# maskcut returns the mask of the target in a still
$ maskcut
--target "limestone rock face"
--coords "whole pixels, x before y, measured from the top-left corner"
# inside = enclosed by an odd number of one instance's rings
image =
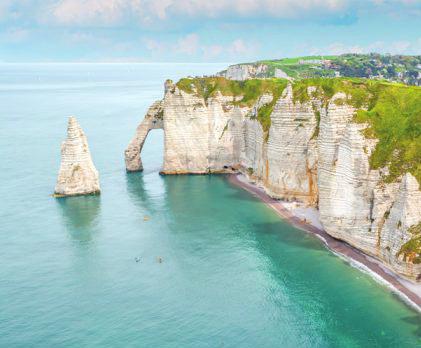
[[[248,79],[259,78],[265,78],[270,77],[291,79],[282,69],[276,68],[271,70],[269,66],[265,64],[252,64],[238,64],[229,66],[227,69],[216,74],[217,76],[221,76],[232,80],[243,81]]]
[[[394,270],[411,278],[420,281],[421,273],[419,264],[413,264],[410,262],[405,262],[399,252],[403,244],[407,242],[414,237],[409,230],[412,226],[419,224],[421,220],[421,193],[419,184],[416,179],[410,173],[404,175],[396,193],[395,198],[390,207],[383,216],[385,221],[378,237],[379,242],[378,251],[382,259],[386,260],[393,265]]]
[[[92,161],[86,137],[83,131],[77,121],[75,117],[69,117],[66,140],[62,143],[61,150],[61,163],[54,194],[66,196],[93,194],[100,192],[99,177],[98,173]]]
[[[241,163],[247,170],[248,175],[263,186],[268,194],[276,198],[289,199],[296,199],[313,204],[317,204],[317,161],[316,140],[312,139],[315,131],[317,122],[313,111],[311,102],[302,104],[293,102],[292,88],[289,84],[275,105],[271,117],[271,125],[267,142],[260,124],[257,120],[245,120],[245,145]]]
[[[253,78],[257,78],[265,76],[269,68],[266,64],[239,64],[233,65],[228,67],[226,71],[219,73],[219,76],[222,76],[228,79],[237,80],[241,81]],[[283,71],[276,69],[280,71],[278,71],[277,75],[282,75]],[[283,75],[278,77],[284,77]]]
[[[205,100],[196,93],[186,93],[170,82],[166,82],[164,99],[152,105],[137,131],[126,152],[126,164],[128,171],[141,169],[140,152],[144,140],[150,129],[158,127],[164,130],[165,146],[163,168],[164,174],[207,173],[220,173],[238,170],[265,189],[268,194],[275,198],[300,201],[319,208],[321,222],[327,233],[346,242],[383,262],[387,267],[411,280],[421,280],[421,264],[413,264],[400,255],[401,246],[413,238],[409,229],[421,222],[421,194],[419,183],[411,174],[407,173],[393,183],[385,183],[382,178],[387,169],[374,170],[370,168],[369,160],[378,140],[365,138],[362,131],[369,125],[352,122],[356,110],[344,101],[348,97],[342,93],[337,93],[327,102],[315,96],[304,102],[294,101],[292,88],[289,84],[274,105],[269,132],[264,130],[257,118],[258,108],[272,101],[273,95],[262,95],[252,107],[240,106],[232,96],[224,96],[219,93]],[[312,95],[313,87],[309,87],[308,95]]]
[[[225,97],[220,94],[206,100],[193,94],[186,93],[173,85],[167,87],[167,92],[163,100],[164,116],[163,124],[164,130],[165,147],[163,173],[171,174],[182,173],[198,173],[223,172],[228,170],[224,167],[238,165],[242,142],[242,123],[249,108],[241,108],[232,106],[233,97]],[[182,129],[184,136],[179,136]]]
[[[274,73],[274,77],[277,78],[281,78],[290,79],[290,77],[282,70],[278,68],[275,68]]]

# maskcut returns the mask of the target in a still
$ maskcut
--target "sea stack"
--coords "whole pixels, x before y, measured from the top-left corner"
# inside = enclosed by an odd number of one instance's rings
[[[55,192],[55,196],[68,196],[81,195],[96,194],[100,193],[99,175],[92,161],[86,136],[75,118],[71,116],[68,121],[67,136],[66,140],[62,143],[61,150],[61,163],[56,185]]]

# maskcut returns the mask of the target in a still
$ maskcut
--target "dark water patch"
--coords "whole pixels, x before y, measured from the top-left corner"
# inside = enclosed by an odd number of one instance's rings
[[[91,241],[94,235],[98,230],[98,222],[101,211],[101,195],[89,195],[87,196],[81,196],[57,198],[56,201],[60,211],[67,230],[72,239],[76,240],[82,243]]]
[[[277,239],[284,244],[292,245],[296,248],[300,248],[312,250],[321,250],[321,247],[323,247],[322,242],[314,236],[310,235],[303,231],[299,231],[295,228],[293,226],[289,225],[287,221],[281,221],[277,222],[255,224],[254,227],[258,232],[260,234],[265,234],[269,235],[273,238]]]

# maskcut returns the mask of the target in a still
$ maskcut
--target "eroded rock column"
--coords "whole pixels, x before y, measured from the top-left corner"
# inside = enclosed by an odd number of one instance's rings
[[[86,136],[77,121],[75,117],[69,117],[66,140],[62,143],[61,150],[61,163],[56,185],[55,190],[55,194],[61,196],[68,196],[100,193],[99,175],[92,161]]]

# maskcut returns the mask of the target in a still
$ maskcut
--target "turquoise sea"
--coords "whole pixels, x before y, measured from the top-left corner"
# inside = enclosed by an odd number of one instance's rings
[[[421,345],[421,317],[385,288],[325,249],[321,241],[284,223],[274,212],[245,191],[231,186],[223,176],[159,176],[163,147],[162,131],[152,131],[143,150],[144,173],[125,174],[123,152],[148,106],[162,96],[164,79],[207,74],[223,69],[226,65],[176,64],[45,64],[26,65],[2,64],[0,68],[0,238],[0,347],[416,347]],[[61,141],[65,138],[68,115],[75,115],[87,134],[93,159],[100,173],[102,194],[97,196],[56,199],[51,197],[59,166]]]

